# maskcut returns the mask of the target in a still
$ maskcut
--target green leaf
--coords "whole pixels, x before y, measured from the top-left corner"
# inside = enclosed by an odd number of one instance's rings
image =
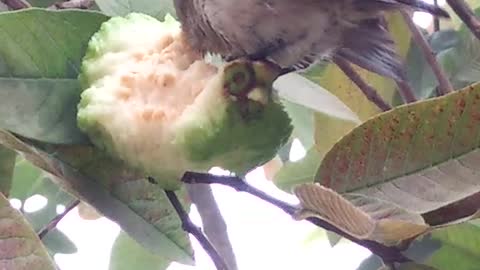
[[[0,146],[0,193],[2,193],[8,197],[11,189],[13,173],[15,165],[16,156],[16,152],[2,146]]]
[[[41,141],[55,143],[84,143],[88,142],[87,137],[77,128],[76,121],[77,105],[80,99],[80,91],[78,81],[73,79],[18,79],[0,78],[0,128],[6,129],[23,136]]]
[[[100,24],[109,18],[97,12],[74,10],[51,11],[35,8],[17,11],[0,13],[0,59],[0,76],[8,78],[33,78],[76,79],[79,73],[81,61],[90,37],[100,28]]]
[[[134,240],[129,237],[126,233],[120,232],[112,247],[109,270],[129,270],[134,269],[157,270],[166,270],[170,263],[171,262],[157,255],[151,253],[140,245]]]
[[[86,46],[90,38],[99,28],[101,23],[108,18],[104,15],[93,12],[73,10],[63,11],[50,11],[34,8],[18,11],[0,13],[0,80],[0,128],[6,129],[26,137],[53,143],[85,143],[87,139],[76,126],[76,105],[79,100],[79,87],[76,79],[80,69],[81,60],[85,52]]]
[[[17,160],[13,176],[13,183],[12,188],[10,194],[10,198],[15,198],[23,201],[35,194],[34,191],[37,186],[41,185],[41,177],[42,171],[24,159],[20,157]]]
[[[406,65],[407,69],[407,75],[411,86],[415,91],[416,96],[420,99],[425,99],[430,97],[435,93],[434,91],[438,84],[437,80],[423,53],[415,42],[413,42],[407,57],[407,61]],[[452,48],[458,44],[458,36],[457,31],[451,30],[443,30],[445,31],[434,32],[428,39],[429,42],[432,48],[437,54]]]
[[[78,252],[76,245],[62,232],[56,228],[54,228],[47,233],[42,240],[42,241],[47,248],[51,256],[52,256],[58,253],[65,254],[72,254]]]
[[[286,100],[282,99],[281,102],[288,114],[292,121],[292,125],[294,126],[293,134],[292,132],[293,137],[298,138],[302,144],[306,148],[310,148],[314,143],[313,132],[314,134],[313,126],[314,114],[313,110],[298,104],[290,102]]]
[[[0,269],[31,270],[56,270],[55,265],[35,233],[19,212],[11,207],[7,199],[0,193],[0,237],[3,241],[0,241],[0,250],[3,250],[0,254]]]
[[[70,203],[73,199],[70,195],[64,192],[55,184],[51,181],[50,177],[29,162],[22,158],[18,158],[14,171],[11,198],[15,198],[20,200],[24,203],[26,199],[36,194],[44,196],[48,199],[47,205],[43,208],[35,212],[28,213],[24,213],[25,218],[30,222],[34,230],[38,231],[50,222],[57,214],[56,208],[58,204],[65,205]],[[67,254],[76,252],[76,246],[67,236],[55,228],[47,234],[43,240],[44,244],[52,255],[56,253],[60,253]]]
[[[159,19],[163,19],[167,13],[174,15],[175,14],[175,10],[173,5],[173,1],[169,0],[96,0],[96,2],[99,7],[101,11],[110,16],[123,16],[129,13],[133,12],[137,12],[144,13]]]
[[[58,177],[56,182],[73,194],[86,202],[108,218],[116,222],[132,237],[154,254],[162,254],[166,259],[178,261],[184,263],[193,263],[193,253],[188,236],[181,228],[181,223],[175,211],[171,206],[163,190],[156,185],[130,171],[121,162],[112,160],[104,154],[92,147],[82,146],[68,146],[39,144],[35,146],[26,143],[6,132],[0,132],[0,143],[24,153],[27,159],[37,166]]]
[[[478,182],[479,155],[480,117],[480,85],[476,85],[445,96],[400,107],[371,119],[355,129],[334,146],[324,159],[319,169],[316,181],[341,193],[357,193],[394,203],[400,207],[412,212],[422,214],[424,218],[445,207],[455,206],[439,217],[436,215],[435,221],[425,220],[432,225],[440,225],[462,218],[457,215],[457,209],[463,209],[464,217],[474,214],[478,211],[480,186]],[[467,198],[475,198],[475,202],[468,200],[458,204]]]
[[[449,270],[453,269],[458,270],[476,270],[480,264],[480,228],[470,224],[467,223],[459,225],[453,226],[435,231],[432,234],[432,238],[441,242],[441,248],[437,251],[427,260],[428,264],[440,270]]]
[[[305,157],[301,160],[296,162],[287,162],[277,173],[274,178],[274,184],[279,188],[287,192],[291,193],[296,185],[307,183],[313,183],[315,174],[318,168],[323,157],[315,148],[311,148],[307,153]]]
[[[295,73],[289,73],[278,78],[274,83],[274,88],[282,98],[289,101],[306,107],[315,111],[326,115],[344,120],[355,122],[360,122],[357,115],[336,96],[312,81]]]
[[[330,231],[326,231],[326,233],[329,243],[331,247],[335,247],[342,239],[343,237],[335,233]]]

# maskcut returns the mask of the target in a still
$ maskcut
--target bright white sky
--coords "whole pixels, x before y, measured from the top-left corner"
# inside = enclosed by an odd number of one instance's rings
[[[309,270],[325,269],[348,270],[354,270],[371,253],[363,248],[346,242],[342,242],[334,248],[330,247],[325,237],[316,237],[314,241],[308,241],[314,232],[320,232],[315,227],[306,222],[295,221],[278,209],[247,194],[239,193],[229,188],[218,186],[213,186],[214,193],[228,227],[230,237],[235,250],[240,270],[274,269],[279,270],[290,270],[294,269]],[[59,254],[54,257],[62,270],[107,270],[109,265],[110,252],[114,240],[119,232],[119,226],[105,218],[93,221],[87,221],[80,218],[75,208],[59,223],[58,228],[70,237],[77,246],[79,252],[69,255]],[[247,175],[247,180],[252,184],[279,198],[289,201],[296,200],[291,196],[279,190],[271,183],[266,181],[262,169],[258,169]],[[167,270],[211,270],[215,269],[209,258],[195,240],[192,239],[196,254],[197,264],[196,268],[173,263]],[[416,13],[414,19],[421,27],[427,27],[431,22],[431,16],[421,13]],[[292,150],[291,161],[300,159],[306,152],[297,142]],[[200,225],[198,214],[193,206],[190,216],[195,222]],[[46,203],[44,198],[37,198],[35,205],[39,206]],[[439,1],[443,5],[445,1]]]

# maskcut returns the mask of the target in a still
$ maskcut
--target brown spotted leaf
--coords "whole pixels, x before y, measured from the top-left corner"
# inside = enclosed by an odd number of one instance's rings
[[[390,203],[360,195],[350,195],[346,198],[332,190],[317,184],[305,184],[296,187],[294,192],[301,202],[302,210],[301,217],[307,217],[316,216],[328,221],[333,225],[345,232],[359,239],[366,239],[375,241],[389,245],[395,244],[403,240],[409,239],[425,232],[429,227],[420,215],[406,211]]]
[[[0,269],[5,270],[55,270],[54,262],[49,256],[47,251],[31,227],[17,210],[11,207],[8,200],[0,192]]]
[[[475,214],[480,206],[480,148],[480,85],[478,84],[448,95],[400,107],[371,119],[355,129],[336,144],[326,156],[317,172],[316,181],[340,193],[358,193],[394,203],[412,213],[422,214],[430,225],[439,225]]]

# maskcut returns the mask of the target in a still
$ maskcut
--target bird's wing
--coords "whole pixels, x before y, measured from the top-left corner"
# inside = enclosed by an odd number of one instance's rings
[[[402,62],[396,52],[396,46],[389,33],[382,24],[380,19],[364,20],[359,26],[348,30],[345,34],[340,48],[336,51],[335,56],[357,65],[361,67],[384,76],[392,78],[398,81],[404,81],[406,78]]]

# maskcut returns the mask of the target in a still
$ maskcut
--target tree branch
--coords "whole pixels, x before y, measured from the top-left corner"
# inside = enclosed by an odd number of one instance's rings
[[[187,190],[191,200],[196,206],[202,221],[204,231],[208,238],[216,248],[221,256],[227,264],[230,270],[236,270],[238,268],[233,248],[229,239],[227,231],[227,226],[222,216],[214,197],[210,185],[204,185],[201,184],[197,185],[187,185]]]
[[[296,206],[287,203],[275,198],[264,192],[252,186],[251,186],[242,179],[234,176],[218,176],[205,173],[186,172],[182,178],[182,182],[189,184],[219,184],[231,187],[238,191],[245,192],[272,204],[292,216],[295,216],[300,209]],[[388,247],[373,241],[358,239],[344,232],[327,222],[319,218],[311,217],[306,220],[324,229],[334,232],[347,239],[370,250],[374,254],[382,258],[384,262],[407,262],[411,260],[402,254],[400,250],[394,247]]]
[[[6,5],[11,9],[13,10],[17,10],[31,7],[31,5],[25,0],[1,0],[1,2],[2,2]]]
[[[191,234],[196,238],[207,253],[211,258],[215,265],[218,270],[228,270],[227,266],[223,259],[209,240],[203,233],[200,228],[195,225],[190,219],[179,200],[175,193],[176,192],[165,190],[166,195],[169,200],[177,213],[182,222],[182,226],[183,230]]]
[[[459,17],[466,25],[479,40],[480,38],[480,21],[473,11],[469,6],[467,2],[463,0],[447,0],[447,2],[454,11]]]
[[[381,110],[386,111],[393,109],[378,93],[374,88],[364,81],[361,77],[348,62],[340,58],[334,57],[333,60],[336,65],[350,78],[364,94],[367,98],[369,100],[380,108]]]
[[[43,239],[50,231],[54,229],[61,220],[72,210],[80,203],[80,200],[75,200],[68,206],[66,208],[64,212],[56,216],[43,228],[38,232],[38,238]]]
[[[413,21],[410,15],[406,12],[402,10],[402,14],[406,23],[411,31],[413,40],[419,46],[431,68],[436,77],[439,84],[438,88],[440,93],[443,95],[448,93],[454,91],[454,89],[443,69],[439,64],[436,58],[435,54],[425,38]]]

